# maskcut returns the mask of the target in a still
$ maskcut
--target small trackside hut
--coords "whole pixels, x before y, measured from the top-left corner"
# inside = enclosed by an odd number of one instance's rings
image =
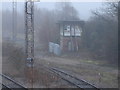
[[[62,52],[77,51],[79,51],[81,43],[81,39],[84,23],[84,21],[60,21],[58,22],[60,34],[60,47]]]

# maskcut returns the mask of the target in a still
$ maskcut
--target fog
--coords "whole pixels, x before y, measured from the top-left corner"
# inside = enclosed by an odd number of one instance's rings
[[[99,8],[102,7],[103,2],[72,2],[73,7],[78,11],[79,15],[80,18],[81,16],[81,19],[86,20],[88,20],[90,18],[91,14],[91,10],[94,10]],[[35,6],[39,8],[51,10],[55,10],[56,6],[55,8],[56,4],[56,2],[35,2]],[[7,9],[12,11],[12,2],[7,3],[6,1],[4,4],[3,2],[3,8],[1,9],[6,10]],[[24,10],[24,6],[23,8],[24,4],[23,2],[17,2],[17,11],[22,13]]]
[[[31,45],[35,44],[33,49],[32,54],[34,54],[34,67],[33,71],[34,81],[35,82],[31,84],[36,88],[44,88],[42,87],[49,88],[47,87],[54,88],[76,87],[73,84],[73,86],[69,83],[65,81],[55,74],[49,72],[50,70],[46,68],[54,67],[60,69],[73,75],[78,78],[83,79],[98,87],[103,88],[118,88],[118,82],[117,84],[118,74],[118,19],[117,21],[118,15],[118,3],[114,2],[103,2],[105,3],[97,2],[61,2],[57,3],[53,2],[46,2],[34,3],[34,22],[27,24],[35,27],[32,29],[30,28],[26,29],[26,25],[25,8],[24,3],[20,2],[17,2],[14,13],[13,12],[12,2],[6,3],[4,1],[2,12],[2,30],[3,64],[3,73],[13,78],[21,83],[27,87],[31,88],[32,87],[29,81],[32,75],[29,70],[25,72],[27,65],[26,60],[28,60],[26,50],[28,47],[26,44],[27,41],[26,36],[26,30],[34,30],[34,34],[29,31],[30,37],[28,34],[28,40],[32,40],[35,42],[30,44]]]

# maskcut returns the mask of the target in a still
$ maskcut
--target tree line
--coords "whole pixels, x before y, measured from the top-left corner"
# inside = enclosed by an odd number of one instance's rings
[[[85,49],[93,53],[94,57],[98,59],[105,59],[113,63],[117,63],[118,47],[118,3],[112,2],[110,3],[105,3],[106,7],[99,10],[93,10],[92,13],[93,13],[89,20],[87,21],[85,21],[85,23],[82,34],[82,49]],[[56,3],[55,9],[54,10],[42,9],[35,6],[34,16],[34,20],[35,38],[35,42],[38,46],[42,44],[47,47],[48,47],[48,43],[51,42],[59,43],[60,38],[59,37],[59,29],[57,24],[56,23],[60,20],[81,20],[76,9],[72,6],[72,3]],[[1,12],[3,13],[3,37],[6,36],[11,36],[12,34],[12,12],[10,11],[5,11]],[[17,13],[17,24],[18,22],[17,30],[17,34],[21,35],[23,37],[25,34],[24,24],[25,20],[24,16],[24,12],[20,13]],[[10,35],[8,34],[11,33]]]

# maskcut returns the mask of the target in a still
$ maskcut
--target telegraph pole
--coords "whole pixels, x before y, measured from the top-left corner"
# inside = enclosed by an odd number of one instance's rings
[[[29,78],[28,77],[30,84],[31,82],[32,87],[30,88],[33,88],[33,69],[34,63],[33,65],[34,59],[34,9],[33,11],[34,7],[34,2],[31,0],[27,0],[25,3],[25,24],[26,36],[25,40],[26,38],[26,67],[27,71],[26,71],[28,74],[27,78],[28,76]]]
[[[16,29],[17,23],[17,11],[16,13],[17,6],[17,2],[14,0],[13,1],[13,26],[12,30],[13,28],[12,33],[13,34],[12,37],[13,42],[15,42],[16,38],[16,33],[17,27]]]
[[[33,88],[34,74],[34,2],[40,2],[40,0],[26,0],[25,3],[25,35],[26,47],[25,45],[26,51],[26,69],[27,77],[29,81],[31,84],[31,88]]]

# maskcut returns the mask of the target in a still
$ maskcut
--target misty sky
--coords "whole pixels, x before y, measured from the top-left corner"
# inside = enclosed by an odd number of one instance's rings
[[[91,15],[91,10],[95,10],[101,7],[102,7],[102,2],[72,2],[72,4],[78,12],[79,14],[80,19],[84,20],[88,20]],[[53,2],[38,2],[34,4],[36,5],[36,6],[40,8],[44,8],[43,9],[45,8],[50,10],[54,10],[55,8],[55,4],[57,3]],[[7,3],[5,3],[7,2],[3,3],[3,10],[9,9],[7,10],[12,10],[12,3],[11,2]],[[19,3],[21,2],[17,3],[17,10],[20,12],[24,12],[24,8],[23,3]]]
[[[72,4],[78,12],[79,13],[79,17],[84,20],[87,20],[91,15],[91,10],[96,10],[94,9],[102,7],[102,3],[100,2],[72,2]],[[40,5],[40,3],[36,4],[38,3],[35,4],[42,8],[54,9],[55,5],[55,3],[48,3],[42,2]]]

